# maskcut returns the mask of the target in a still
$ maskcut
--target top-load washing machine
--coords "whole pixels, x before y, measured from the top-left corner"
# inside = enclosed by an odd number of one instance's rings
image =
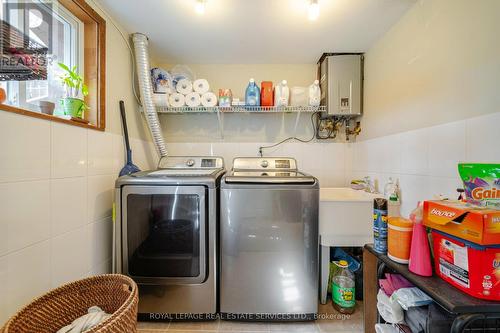
[[[218,157],[167,157],[160,161],[158,170],[140,172],[119,178],[116,182],[116,215],[114,235],[114,271],[132,277],[139,285],[139,312],[144,319],[185,319],[214,318],[217,310],[217,252],[218,189],[224,170],[223,159]]]
[[[318,308],[318,258],[319,254],[318,237],[319,184],[316,178],[298,171],[295,158],[235,158],[232,171],[223,176],[221,184],[221,243],[220,310],[223,318],[239,320],[306,320],[315,318]]]

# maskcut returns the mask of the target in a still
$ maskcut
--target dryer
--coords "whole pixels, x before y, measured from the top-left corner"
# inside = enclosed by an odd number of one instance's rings
[[[131,276],[139,285],[139,314],[142,319],[214,319],[217,311],[217,256],[218,190],[221,178],[224,173],[223,159],[219,157],[168,157],[161,159],[158,170],[140,172],[121,177],[116,182],[115,218],[113,267],[115,272]]]

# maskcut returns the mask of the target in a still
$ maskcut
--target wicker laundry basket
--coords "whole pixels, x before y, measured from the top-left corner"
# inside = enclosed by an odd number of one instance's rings
[[[112,314],[109,318],[85,333],[133,333],[137,331],[138,288],[134,281],[128,277],[116,274],[109,274],[84,279],[63,285],[36,299],[11,318],[0,331],[2,333],[54,333],[80,316],[85,315],[90,307],[98,306],[107,313]]]

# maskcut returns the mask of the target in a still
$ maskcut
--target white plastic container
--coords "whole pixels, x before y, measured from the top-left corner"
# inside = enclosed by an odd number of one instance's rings
[[[305,87],[292,87],[290,90],[290,105],[293,106],[307,106],[308,104],[308,89]]]
[[[315,80],[314,83],[309,86],[309,100],[308,102],[309,106],[318,106],[320,105],[321,95],[321,90],[319,84],[319,80]]]
[[[289,106],[290,90],[285,79],[282,82],[275,87],[275,95],[274,104],[276,107],[285,106]]]
[[[155,106],[162,107],[167,107],[171,106],[169,104],[168,98],[169,100],[169,95],[165,93],[154,93],[153,96],[153,101],[155,105]]]

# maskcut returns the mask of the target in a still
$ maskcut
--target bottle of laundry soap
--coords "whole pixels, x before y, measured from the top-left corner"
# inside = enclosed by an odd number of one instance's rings
[[[245,98],[245,102],[246,106],[260,106],[260,91],[253,78],[251,78],[248,85],[246,89]]]
[[[275,101],[274,105],[278,107],[288,106],[289,105],[289,101],[290,91],[286,80],[281,81],[275,88]]]
[[[319,80],[315,80],[314,83],[309,86],[309,106],[319,106],[320,104],[321,96],[321,92],[319,84]]]

